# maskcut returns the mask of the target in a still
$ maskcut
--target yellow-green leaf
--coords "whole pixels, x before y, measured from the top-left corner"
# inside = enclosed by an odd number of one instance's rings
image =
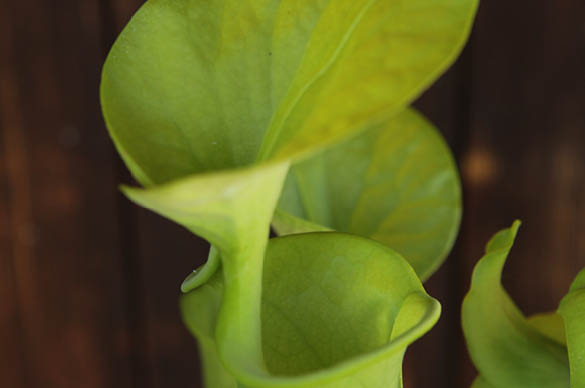
[[[233,380],[228,379],[230,374],[222,368],[211,342],[224,284],[219,271],[209,282],[185,295],[181,302],[182,312],[188,326],[200,342],[206,367],[206,381],[212,378],[223,380],[210,388],[232,388],[235,380],[244,387],[335,388],[366,387],[371,388],[400,387],[403,354],[409,344],[432,327],[438,318],[440,311],[439,303],[427,295],[414,271],[403,258],[385,246],[360,237],[335,233],[311,233],[287,236],[271,240],[268,246],[264,269],[262,299],[262,341],[265,364],[253,367],[246,375],[236,374]],[[238,348],[244,358],[247,350]]]
[[[463,329],[471,357],[483,380],[496,388],[567,388],[569,384],[569,368],[566,348],[555,340],[543,334],[528,321],[507,294],[500,282],[502,270],[521,223],[517,220],[511,228],[505,229],[496,234],[487,245],[485,255],[477,264],[473,273],[471,287],[463,303],[462,314]]]
[[[296,158],[369,127],[401,110],[448,67],[460,51],[468,35],[477,4],[477,0],[338,0],[334,1],[320,0],[149,0],[133,17],[113,46],[104,65],[101,87],[102,108],[109,131],[121,155],[136,178],[145,185],[161,183],[196,173],[233,168],[272,158]]]
[[[409,261],[423,280],[429,277],[445,259],[452,246],[458,230],[461,214],[461,190],[456,166],[448,147],[436,129],[416,111],[407,109],[389,121],[325,152],[294,166],[289,174],[272,224],[279,235],[312,231],[327,228],[372,238],[398,251]]]

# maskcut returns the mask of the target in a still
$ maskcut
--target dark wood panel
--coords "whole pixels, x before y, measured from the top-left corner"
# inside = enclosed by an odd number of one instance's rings
[[[19,225],[16,221],[27,218],[28,209],[23,196],[15,190],[11,190],[12,186],[26,187],[26,183],[18,185],[19,179],[28,179],[25,171],[23,175],[21,157],[14,145],[19,142],[18,136],[13,129],[18,126],[18,117],[13,114],[14,109],[12,90],[12,79],[5,76],[6,72],[6,62],[2,61],[0,65],[0,104],[0,373],[3,377],[2,381],[10,387],[23,388],[27,386],[26,374],[26,355],[22,348],[22,336],[19,307],[18,303],[19,297],[16,287],[15,264],[12,260],[13,250],[24,261],[28,261],[27,246],[22,240],[22,235],[18,233]],[[0,33],[4,36],[9,34],[4,27],[0,20]],[[2,45],[2,51],[6,53],[6,46]],[[10,201],[13,196],[21,200]]]
[[[127,361],[133,387],[151,388],[156,386],[155,377],[156,366],[154,360],[152,349],[152,345],[149,340],[149,323],[146,309],[145,288],[143,277],[143,267],[138,238],[137,207],[128,201],[120,192],[117,197],[117,210],[120,245],[120,253],[122,260],[122,276],[125,286],[127,306],[126,314],[128,337],[128,346]],[[143,1],[123,0],[119,1],[111,0],[102,0],[100,4],[102,48],[102,54],[99,65],[101,68],[111,46],[123,27]],[[110,152],[117,155],[114,165],[116,183],[134,184],[135,183],[114,149],[113,144],[110,144]],[[101,129],[102,133],[108,133],[104,125]]]
[[[140,387],[199,387],[201,381],[195,340],[191,336],[183,325],[178,307],[181,282],[191,271],[205,262],[208,251],[207,243],[175,224],[159,216],[137,206],[124,199],[121,205],[123,227],[122,232],[125,239],[133,242],[134,246],[128,247],[126,255],[134,264],[128,267],[129,282],[135,287],[131,294],[135,307],[133,314],[134,328],[138,334],[134,341],[136,347],[134,373]],[[126,24],[134,12],[144,3],[140,0],[125,0],[105,3],[104,12],[104,28],[106,35],[106,45],[108,49],[115,38]],[[135,184],[124,167],[120,162],[119,166],[121,180],[127,183]]]
[[[100,118],[97,94],[101,56],[98,1],[61,1],[58,6],[46,1],[28,2],[10,2],[3,5],[2,24],[10,33],[0,36],[3,45],[2,92],[4,155],[10,165],[9,190],[12,243],[11,258],[22,332],[20,347],[25,355],[27,387],[126,387],[130,385],[127,366],[128,336],[125,320],[125,290],[122,284],[117,223],[114,158]]]
[[[152,358],[155,387],[172,387],[179,386],[196,388],[201,386],[199,361],[197,355],[196,343],[183,325],[178,307],[181,282],[191,271],[205,262],[208,252],[208,244],[181,227],[157,215],[141,209],[138,213],[138,229],[140,245],[139,255],[142,265],[144,285],[143,290],[148,326],[148,341]]]
[[[526,314],[554,310],[578,269],[585,266],[585,254],[583,247],[585,228],[583,222],[585,194],[585,92],[583,72],[585,68],[585,38],[582,19],[585,14],[585,4],[578,0],[549,1],[540,0],[531,2],[482,2],[472,42],[472,116],[468,146],[462,158],[462,171],[467,192],[463,231],[461,236],[464,270],[462,281],[468,286],[472,268],[480,256],[489,237],[499,229],[510,225],[514,218],[521,218],[524,223],[503,275],[504,284]],[[468,387],[474,374],[466,355],[459,362],[461,387]]]

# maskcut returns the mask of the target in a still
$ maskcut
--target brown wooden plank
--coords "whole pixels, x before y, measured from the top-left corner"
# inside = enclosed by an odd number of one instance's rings
[[[26,205],[21,201],[10,201],[11,196],[18,193],[11,193],[12,182],[26,177],[19,168],[22,164],[17,155],[13,154],[11,145],[15,143],[14,132],[8,128],[17,125],[18,118],[11,114],[13,105],[9,90],[13,89],[9,78],[3,76],[0,80],[0,225],[0,374],[4,383],[11,387],[22,388],[27,387],[26,356],[22,348],[22,336],[19,307],[18,302],[19,298],[16,286],[16,280],[13,259],[13,251],[26,261],[26,245],[22,241],[22,235],[17,232],[18,225],[12,221],[18,217],[12,217],[13,214],[26,214],[27,210]],[[5,74],[5,62],[1,63],[0,74]],[[1,25],[0,33],[4,36],[9,34]],[[3,44],[1,52],[8,52]]]
[[[421,339],[415,342],[407,351],[404,369],[405,387],[453,387],[456,380],[457,369],[453,367],[452,352],[443,349],[452,349],[459,339],[459,324],[460,302],[458,296],[460,292],[459,285],[460,260],[459,247],[461,240],[458,239],[450,255],[438,271],[424,284],[427,291],[441,302],[442,308],[441,318],[435,327]],[[423,112],[429,120],[435,124],[447,141],[456,160],[458,161],[468,125],[468,115],[466,105],[467,96],[470,92],[467,80],[470,65],[469,54],[466,50],[454,65],[440,78],[415,102],[415,106]]]
[[[472,114],[469,143],[462,160],[463,175],[467,190],[462,251],[465,257],[463,279],[467,289],[473,266],[481,255],[488,238],[500,228],[510,225],[515,217],[524,221],[516,244],[504,272],[504,284],[521,308],[528,314],[555,309],[578,268],[585,266],[585,226],[583,222],[585,195],[585,87],[583,73],[585,66],[585,40],[582,17],[585,13],[585,4],[578,0],[549,1],[540,0],[531,2],[482,2],[472,44],[473,81]],[[460,376],[458,387],[468,387],[475,373],[469,365],[468,357],[463,352],[459,360]]]
[[[58,6],[51,2],[9,2],[4,5],[1,24],[11,33],[0,36],[3,44],[2,90],[2,123],[3,151],[9,167],[9,204],[12,236],[11,257],[22,331],[21,349],[25,354],[27,387],[126,387],[130,385],[127,361],[127,330],[125,322],[125,291],[121,280],[114,172],[114,162],[107,137],[102,127],[97,96],[101,55],[98,1],[61,1]]]
[[[122,215],[126,223],[122,233],[135,243],[135,249],[130,249],[135,264],[132,269],[140,273],[132,273],[135,303],[142,304],[140,312],[136,311],[135,320],[139,318],[143,321],[134,328],[140,332],[140,338],[136,338],[134,342],[143,341],[143,345],[139,348],[143,353],[141,359],[136,361],[147,368],[139,378],[141,387],[199,387],[201,382],[199,362],[195,342],[183,325],[178,308],[181,282],[193,269],[204,263],[208,252],[208,244],[180,227],[161,217],[123,200]],[[112,15],[111,20],[105,20],[105,29],[110,31],[107,40],[108,48],[133,14],[144,1],[137,0],[106,2],[111,11],[104,14]],[[124,166],[119,164],[120,176],[125,182],[134,184]]]
[[[200,369],[195,342],[182,323],[178,307],[178,303],[180,292],[179,288],[182,281],[192,270],[205,262],[208,252],[208,245],[194,235],[169,221],[140,208],[138,215],[140,250],[140,257],[143,264],[144,294],[149,328],[148,335],[155,377],[156,387],[170,387],[174,386],[201,387]]]
[[[22,348],[22,335],[17,291],[15,286],[16,282],[13,259],[13,248],[18,252],[19,248],[15,239],[11,214],[15,212],[22,212],[22,207],[18,203],[14,204],[9,202],[11,195],[11,181],[19,178],[18,164],[13,155],[7,155],[10,151],[8,144],[13,143],[13,139],[7,139],[8,128],[16,124],[18,117],[12,114],[14,103],[9,91],[15,89],[12,85],[12,79],[7,76],[11,49],[9,42],[13,40],[13,33],[3,21],[0,14],[0,36],[6,37],[0,41],[0,52],[4,54],[3,59],[0,63],[0,374],[7,385],[16,388],[24,388],[28,385],[26,377],[27,376],[25,354]]]
[[[149,339],[149,330],[150,326],[147,315],[146,306],[145,286],[143,278],[143,267],[138,240],[137,207],[130,203],[123,195],[119,194],[117,198],[118,222],[120,233],[120,248],[122,259],[122,276],[126,292],[126,312],[128,339],[128,347],[127,360],[129,367],[132,385],[143,388],[151,388],[156,386],[155,378],[156,368],[153,358],[151,341]],[[143,1],[124,0],[118,1],[105,0],[100,2],[102,47],[101,67],[111,46],[122,28]],[[116,155],[114,165],[116,182],[130,184],[134,182],[119,156],[114,149],[113,144],[110,144],[110,152]],[[102,129],[103,133],[107,132],[105,125]]]

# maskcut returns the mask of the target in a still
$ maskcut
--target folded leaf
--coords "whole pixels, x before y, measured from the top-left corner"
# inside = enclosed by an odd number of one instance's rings
[[[186,290],[212,277],[219,257],[223,271],[224,292],[214,337],[221,362],[243,381],[264,374],[260,340],[261,276],[268,229],[289,163],[368,128],[400,111],[453,61],[467,37],[476,8],[477,0],[412,1],[348,0],[258,0],[254,2],[234,0],[149,0],[136,14],[115,43],[104,66],[101,87],[102,109],[111,137],[130,171],[147,190],[125,188],[126,194],[136,202],[177,222],[210,241],[218,253],[203,271],[185,283]]]
[[[474,270],[471,287],[463,303],[462,314],[463,329],[471,357],[483,380],[496,388],[567,388],[569,384],[569,368],[566,348],[555,340],[544,335],[529,323],[504,290],[500,282],[502,270],[509,252],[513,244],[520,222],[516,221],[511,228],[503,230],[496,234],[487,245],[485,256],[479,261]]]
[[[570,365],[571,388],[585,388],[585,268],[577,276],[571,286],[568,294],[561,301],[558,312],[563,318],[565,324],[566,334]]]
[[[103,69],[101,88],[102,107],[108,128],[118,150],[137,179],[145,185],[165,182],[191,174],[237,167],[272,158],[295,158],[364,129],[401,110],[449,66],[466,40],[478,0],[407,1],[389,0],[255,0],[149,0],[134,16],[111,49]]]
[[[556,341],[561,345],[566,346],[566,335],[564,326],[564,322],[562,318],[559,314],[555,313],[545,313],[541,314],[537,314],[528,318],[528,322],[534,327],[541,333],[546,336]]]
[[[217,325],[218,351],[238,369],[248,370],[250,365],[260,365],[262,359],[260,339],[260,320],[261,283],[264,252],[269,232],[269,225],[288,167],[287,163],[269,165],[265,164],[251,168],[219,173],[194,176],[146,189],[131,188],[127,187],[123,189],[126,195],[135,202],[160,214],[186,227],[209,241],[220,253],[225,286],[221,311]],[[236,347],[247,353],[232,352]],[[209,278],[213,271],[213,267],[205,276]]]
[[[219,268],[221,264],[221,261],[218,249],[214,246],[211,246],[209,253],[208,258],[205,264],[195,270],[185,279],[181,285],[181,291],[185,293],[190,291],[202,285],[208,281],[215,273]]]
[[[252,387],[389,387],[400,388],[402,358],[407,346],[431,328],[438,318],[440,305],[427,295],[411,267],[398,254],[382,245],[360,237],[335,233],[312,233],[283,237],[271,240],[268,246],[264,269],[262,297],[262,342],[265,364],[263,371],[236,377],[241,386]],[[207,385],[213,388],[234,388],[234,380],[226,380],[230,374],[221,368],[212,345],[213,329],[221,301],[223,279],[218,272],[209,282],[185,295],[180,302],[183,316],[188,326],[199,341],[203,353]]]
[[[344,232],[370,237],[398,251],[408,260],[423,280],[429,277],[444,260],[452,246],[458,230],[461,214],[461,190],[456,166],[448,147],[436,129],[414,110],[408,109],[391,120],[319,155],[294,166],[289,173],[273,222],[274,228],[280,235],[313,231],[326,227]]]

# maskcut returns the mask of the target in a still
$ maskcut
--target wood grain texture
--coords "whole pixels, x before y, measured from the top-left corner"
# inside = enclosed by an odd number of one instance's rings
[[[441,302],[442,308],[441,318],[435,327],[420,340],[414,343],[407,351],[404,370],[405,387],[455,387],[459,368],[454,368],[453,359],[456,353],[465,351],[459,323],[462,287],[461,262],[463,258],[460,251],[462,240],[458,238],[448,258],[438,271],[425,284],[426,291]],[[465,148],[469,126],[470,111],[468,102],[470,91],[470,50],[466,49],[456,63],[428,90],[414,103],[438,128],[448,143],[458,164],[462,153]]]
[[[134,306],[130,316],[132,329],[135,334],[132,339],[134,351],[133,373],[135,384],[141,388],[184,387],[201,387],[201,381],[199,361],[195,342],[182,323],[179,310],[180,283],[191,271],[204,263],[207,257],[209,247],[207,243],[179,226],[148,211],[137,207],[125,198],[120,203],[122,239],[126,241],[125,247],[127,283],[133,285],[128,296]],[[106,53],[116,37],[143,2],[139,0],[103,1],[103,28]],[[125,183],[137,185],[120,161],[118,167],[120,180]]]
[[[139,210],[138,215],[138,229],[140,245],[139,254],[143,273],[144,287],[142,296],[146,304],[145,308],[148,325],[147,338],[150,347],[155,387],[180,387],[197,388],[202,386],[196,344],[181,321],[179,309],[180,284],[189,273],[206,261],[209,247],[206,243],[178,225],[144,210]]]
[[[482,254],[484,245],[495,231],[510,225],[515,217],[524,222],[503,274],[503,284],[526,314],[555,310],[578,269],[585,266],[585,253],[582,245],[585,238],[585,228],[582,220],[585,213],[585,84],[585,36],[583,28],[584,2],[577,0],[549,1],[540,0],[531,2],[482,2],[473,38],[470,43],[472,48],[472,87],[469,141],[460,162],[466,190],[466,201],[461,251],[464,257],[462,275],[467,289],[473,266]],[[468,387],[474,373],[464,355],[460,362],[459,386]]]
[[[2,115],[3,161],[7,168],[11,246],[9,259],[13,273],[20,332],[13,333],[13,338],[21,338],[18,346],[22,353],[22,379],[28,387],[99,387],[128,385],[127,344],[125,292],[121,279],[113,154],[100,117],[97,93],[101,55],[97,1],[62,1],[57,8],[52,2],[31,1],[3,3],[2,26],[10,32],[2,35]],[[20,357],[15,349],[12,358]],[[3,343],[0,352],[7,351]]]
[[[0,346],[0,375],[3,376],[3,381],[11,387],[22,388],[27,386],[26,374],[26,355],[21,346],[23,341],[21,326],[19,302],[20,298],[16,285],[16,263],[11,260],[14,252],[27,261],[27,253],[23,251],[22,244],[16,231],[20,222],[16,221],[23,218],[17,215],[27,211],[26,206],[17,200],[12,201],[13,197],[19,194],[14,188],[18,182],[19,164],[19,152],[13,152],[13,145],[18,139],[14,139],[14,132],[9,128],[15,125],[14,118],[10,118],[10,92],[11,88],[10,79],[3,77],[0,81],[0,105],[3,109],[0,113],[0,129],[3,136],[0,139],[0,147],[2,158],[0,162]],[[6,69],[3,65],[0,74],[5,74]]]
[[[27,379],[28,356],[22,348],[23,337],[16,272],[17,263],[11,259],[17,255],[22,258],[23,263],[29,262],[28,244],[22,242],[22,235],[18,232],[20,221],[28,219],[30,212],[26,198],[28,177],[25,166],[26,162],[20,144],[22,140],[18,133],[20,116],[17,112],[15,78],[10,74],[13,60],[14,31],[6,21],[6,14],[0,14],[0,36],[4,37],[0,42],[0,51],[6,53],[0,64],[0,255],[0,374],[7,385],[17,388],[23,388],[29,385]]]

